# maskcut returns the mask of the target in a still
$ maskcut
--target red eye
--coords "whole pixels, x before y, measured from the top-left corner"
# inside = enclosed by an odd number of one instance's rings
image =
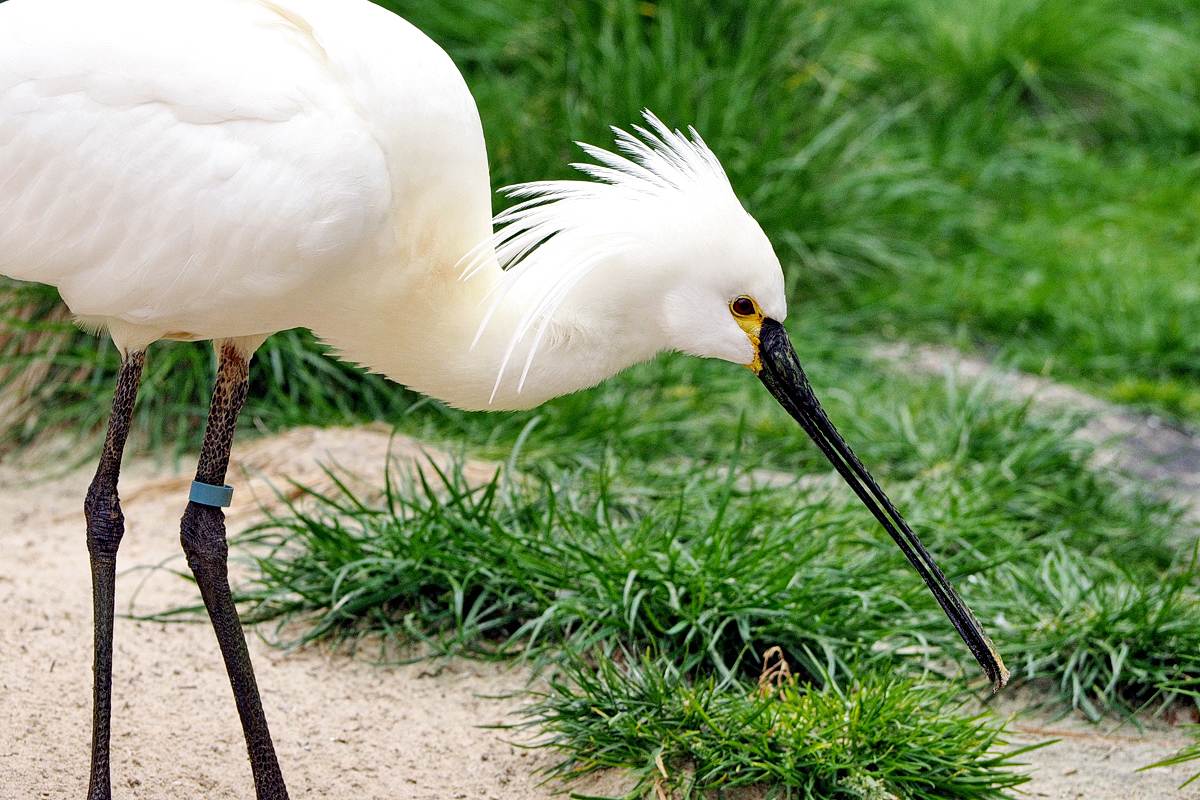
[[[740,316],[752,316],[756,313],[756,309],[752,300],[746,296],[742,296],[737,298],[732,302],[731,307],[734,313]]]

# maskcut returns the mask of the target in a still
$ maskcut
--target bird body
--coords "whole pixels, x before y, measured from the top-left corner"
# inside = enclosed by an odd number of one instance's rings
[[[448,55],[407,22],[365,0],[288,0],[284,3],[232,0],[181,3],[135,0],[99,4],[77,0],[9,0],[0,33],[0,273],[54,285],[82,321],[108,329],[123,352],[166,338],[199,340],[259,336],[300,325],[353,342],[362,321],[375,320],[368,340],[407,341],[429,316],[428,302],[481,287],[462,287],[453,269],[464,253],[490,236],[490,194],[483,134],[473,100]]]
[[[0,29],[0,274],[54,285],[82,324],[108,331],[123,353],[162,339],[244,339],[251,352],[270,332],[307,326],[345,357],[455,405],[471,408],[523,408],[591,384],[667,348],[705,354],[713,325],[695,325],[692,307],[704,264],[728,284],[709,305],[721,317],[739,279],[750,277],[768,311],[781,320],[786,313],[781,270],[761,229],[740,207],[717,163],[680,148],[696,162],[680,164],[675,185],[638,185],[626,167],[622,189],[569,198],[547,228],[561,235],[509,286],[489,240],[492,232],[487,156],[478,112],[464,81],[445,52],[406,21],[365,0],[217,0],[185,4],[146,0],[8,0]],[[592,260],[567,297],[527,317],[540,289],[588,257]],[[726,341],[710,349],[745,364],[753,358],[746,340],[727,322]],[[671,310],[662,301],[681,282],[687,289]]]
[[[464,409],[521,409],[594,383],[666,349],[746,364],[820,448],[909,558],[998,689],[1008,674],[981,626],[821,409],[782,325],[787,312],[782,269],[765,234],[737,200],[721,165],[695,132],[673,131],[646,111],[647,127],[615,132],[620,154],[582,144],[595,163],[576,165],[590,180],[538,182],[509,189],[519,202],[492,221],[486,149],[480,120],[468,88],[446,53],[414,27],[366,0],[8,0],[0,4],[0,275],[54,285],[82,325],[109,333],[122,356],[105,445],[84,505],[95,611],[91,800],[110,800],[109,752],[115,565],[124,526],[117,489],[121,459],[148,346],[159,339],[213,340],[219,354],[218,373],[192,494],[181,521],[181,543],[216,632],[242,722],[259,800],[287,798],[228,581],[223,504],[230,446],[249,383],[248,360],[273,331],[307,326],[345,358]]]

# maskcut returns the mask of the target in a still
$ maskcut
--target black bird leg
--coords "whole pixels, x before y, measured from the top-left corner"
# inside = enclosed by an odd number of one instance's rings
[[[94,664],[93,727],[90,780],[88,794],[89,800],[107,800],[111,797],[110,754],[111,695],[116,553],[124,532],[124,519],[120,507],[117,487],[123,450],[129,430],[144,362],[144,352],[136,351],[127,354],[121,364],[105,441],[97,472],[89,487],[84,506],[91,568],[94,611]]]
[[[223,511],[218,507],[190,501],[182,518],[181,542],[212,622],[228,673],[247,744],[258,800],[287,800],[287,794],[261,702],[246,642],[230,590],[227,565],[228,549]],[[218,373],[196,477],[198,483],[219,487],[224,485],[236,421],[247,395],[249,355],[230,342],[220,344]]]

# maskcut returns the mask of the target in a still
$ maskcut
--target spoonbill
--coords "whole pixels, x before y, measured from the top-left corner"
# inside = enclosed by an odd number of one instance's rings
[[[105,445],[84,503],[94,602],[94,706],[89,799],[110,798],[109,747],[115,563],[124,528],[116,485],[147,346],[161,339],[213,342],[220,359],[195,482],[181,522],[181,542],[212,622],[233,688],[259,800],[287,798],[227,576],[224,514],[230,491],[224,484],[235,424],[247,392],[248,359],[271,332],[307,326],[341,356],[457,407],[519,410],[592,384],[668,349],[747,365],[819,447],[920,573],[997,690],[1008,674],[986,634],[887,497],[836,431],[811,390],[782,323],[787,313],[781,266],[761,228],[740,205],[720,164],[695,131],[671,130],[647,111],[645,127],[616,132],[617,152],[582,145],[595,164],[577,165],[587,179],[526,184],[511,190],[522,201],[493,220],[485,144],[476,105],[448,54],[410,24],[366,0],[208,0],[188,4],[155,0],[9,0],[0,5],[0,275],[55,285],[81,326],[110,335],[122,358]]]

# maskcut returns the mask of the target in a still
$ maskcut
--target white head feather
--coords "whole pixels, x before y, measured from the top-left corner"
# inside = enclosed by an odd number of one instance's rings
[[[489,294],[491,304],[481,323],[476,342],[506,295],[518,288],[529,293],[525,311],[513,334],[496,378],[497,388],[519,343],[532,332],[534,336],[518,386],[522,386],[553,317],[575,287],[598,268],[621,257],[643,252],[651,259],[646,263],[687,264],[692,272],[702,272],[705,262],[732,277],[743,277],[735,267],[723,268],[711,251],[727,249],[761,262],[765,257],[767,285],[759,278],[752,287],[734,279],[731,291],[746,292],[762,288],[758,301],[767,314],[784,319],[782,270],[758,224],[742,208],[718,159],[691,127],[690,138],[678,130],[672,131],[647,109],[643,114],[651,129],[634,126],[635,135],[613,127],[619,154],[584,143],[577,144],[599,164],[571,164],[593,181],[541,181],[507,187],[504,192],[523,201],[495,217],[496,234],[466,256],[463,280],[470,278],[494,255],[505,271]],[[676,348],[706,356],[730,357],[721,352],[706,352],[702,342],[677,343]],[[690,284],[727,283],[716,276],[688,274]],[[714,235],[730,241],[727,248],[712,240]]]

